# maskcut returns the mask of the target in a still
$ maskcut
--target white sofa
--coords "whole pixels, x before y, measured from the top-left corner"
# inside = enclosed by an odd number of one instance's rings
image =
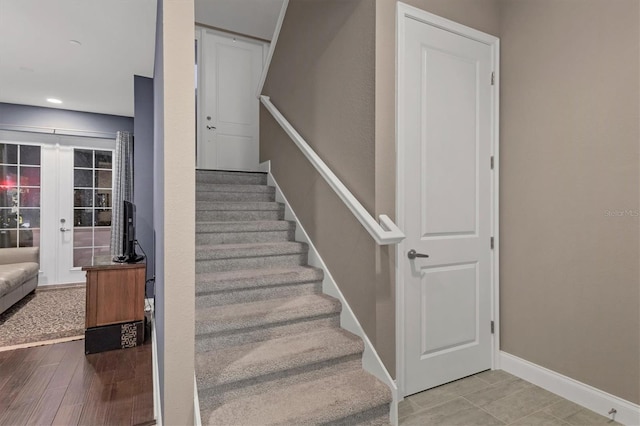
[[[25,247],[23,248],[4,248],[0,249],[0,313],[5,311],[24,297],[35,290],[38,284],[39,264],[39,247]]]

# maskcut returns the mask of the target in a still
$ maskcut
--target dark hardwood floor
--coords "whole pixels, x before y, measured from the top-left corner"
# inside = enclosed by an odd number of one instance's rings
[[[75,341],[31,348],[0,352],[0,425],[154,425],[153,403],[152,360],[151,345],[147,344],[133,348],[105,352],[84,356],[84,340]]]

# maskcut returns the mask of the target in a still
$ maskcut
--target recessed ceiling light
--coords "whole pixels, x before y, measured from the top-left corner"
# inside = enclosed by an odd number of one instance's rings
[[[73,40],[73,39],[69,41],[72,45],[74,45],[79,46],[83,44],[79,41],[77,40]]]
[[[47,98],[47,101],[51,103],[57,104],[61,104],[62,102],[61,100],[54,98]]]

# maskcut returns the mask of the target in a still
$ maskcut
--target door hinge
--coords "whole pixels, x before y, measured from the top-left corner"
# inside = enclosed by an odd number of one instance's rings
[[[495,334],[495,325],[493,319],[490,324],[491,334]]]
[[[491,156],[490,163],[491,168],[493,171],[494,167],[494,156]]]
[[[490,245],[491,249],[494,249],[494,239],[493,235],[490,239]]]
[[[495,85],[495,72],[494,70],[491,74],[491,84],[492,86]]]

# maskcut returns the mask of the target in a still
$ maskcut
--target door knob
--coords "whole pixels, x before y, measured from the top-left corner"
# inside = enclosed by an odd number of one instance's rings
[[[60,221],[61,226],[60,229],[61,232],[66,232],[72,230],[70,229],[65,227],[66,220],[65,218],[61,218]]]
[[[207,125],[206,127],[208,128],[206,129],[213,130],[217,128],[215,126],[211,126]]]
[[[429,256],[430,255],[426,254],[417,253],[416,250],[412,249],[407,253],[408,258],[414,260],[412,259],[419,258],[428,258]]]

